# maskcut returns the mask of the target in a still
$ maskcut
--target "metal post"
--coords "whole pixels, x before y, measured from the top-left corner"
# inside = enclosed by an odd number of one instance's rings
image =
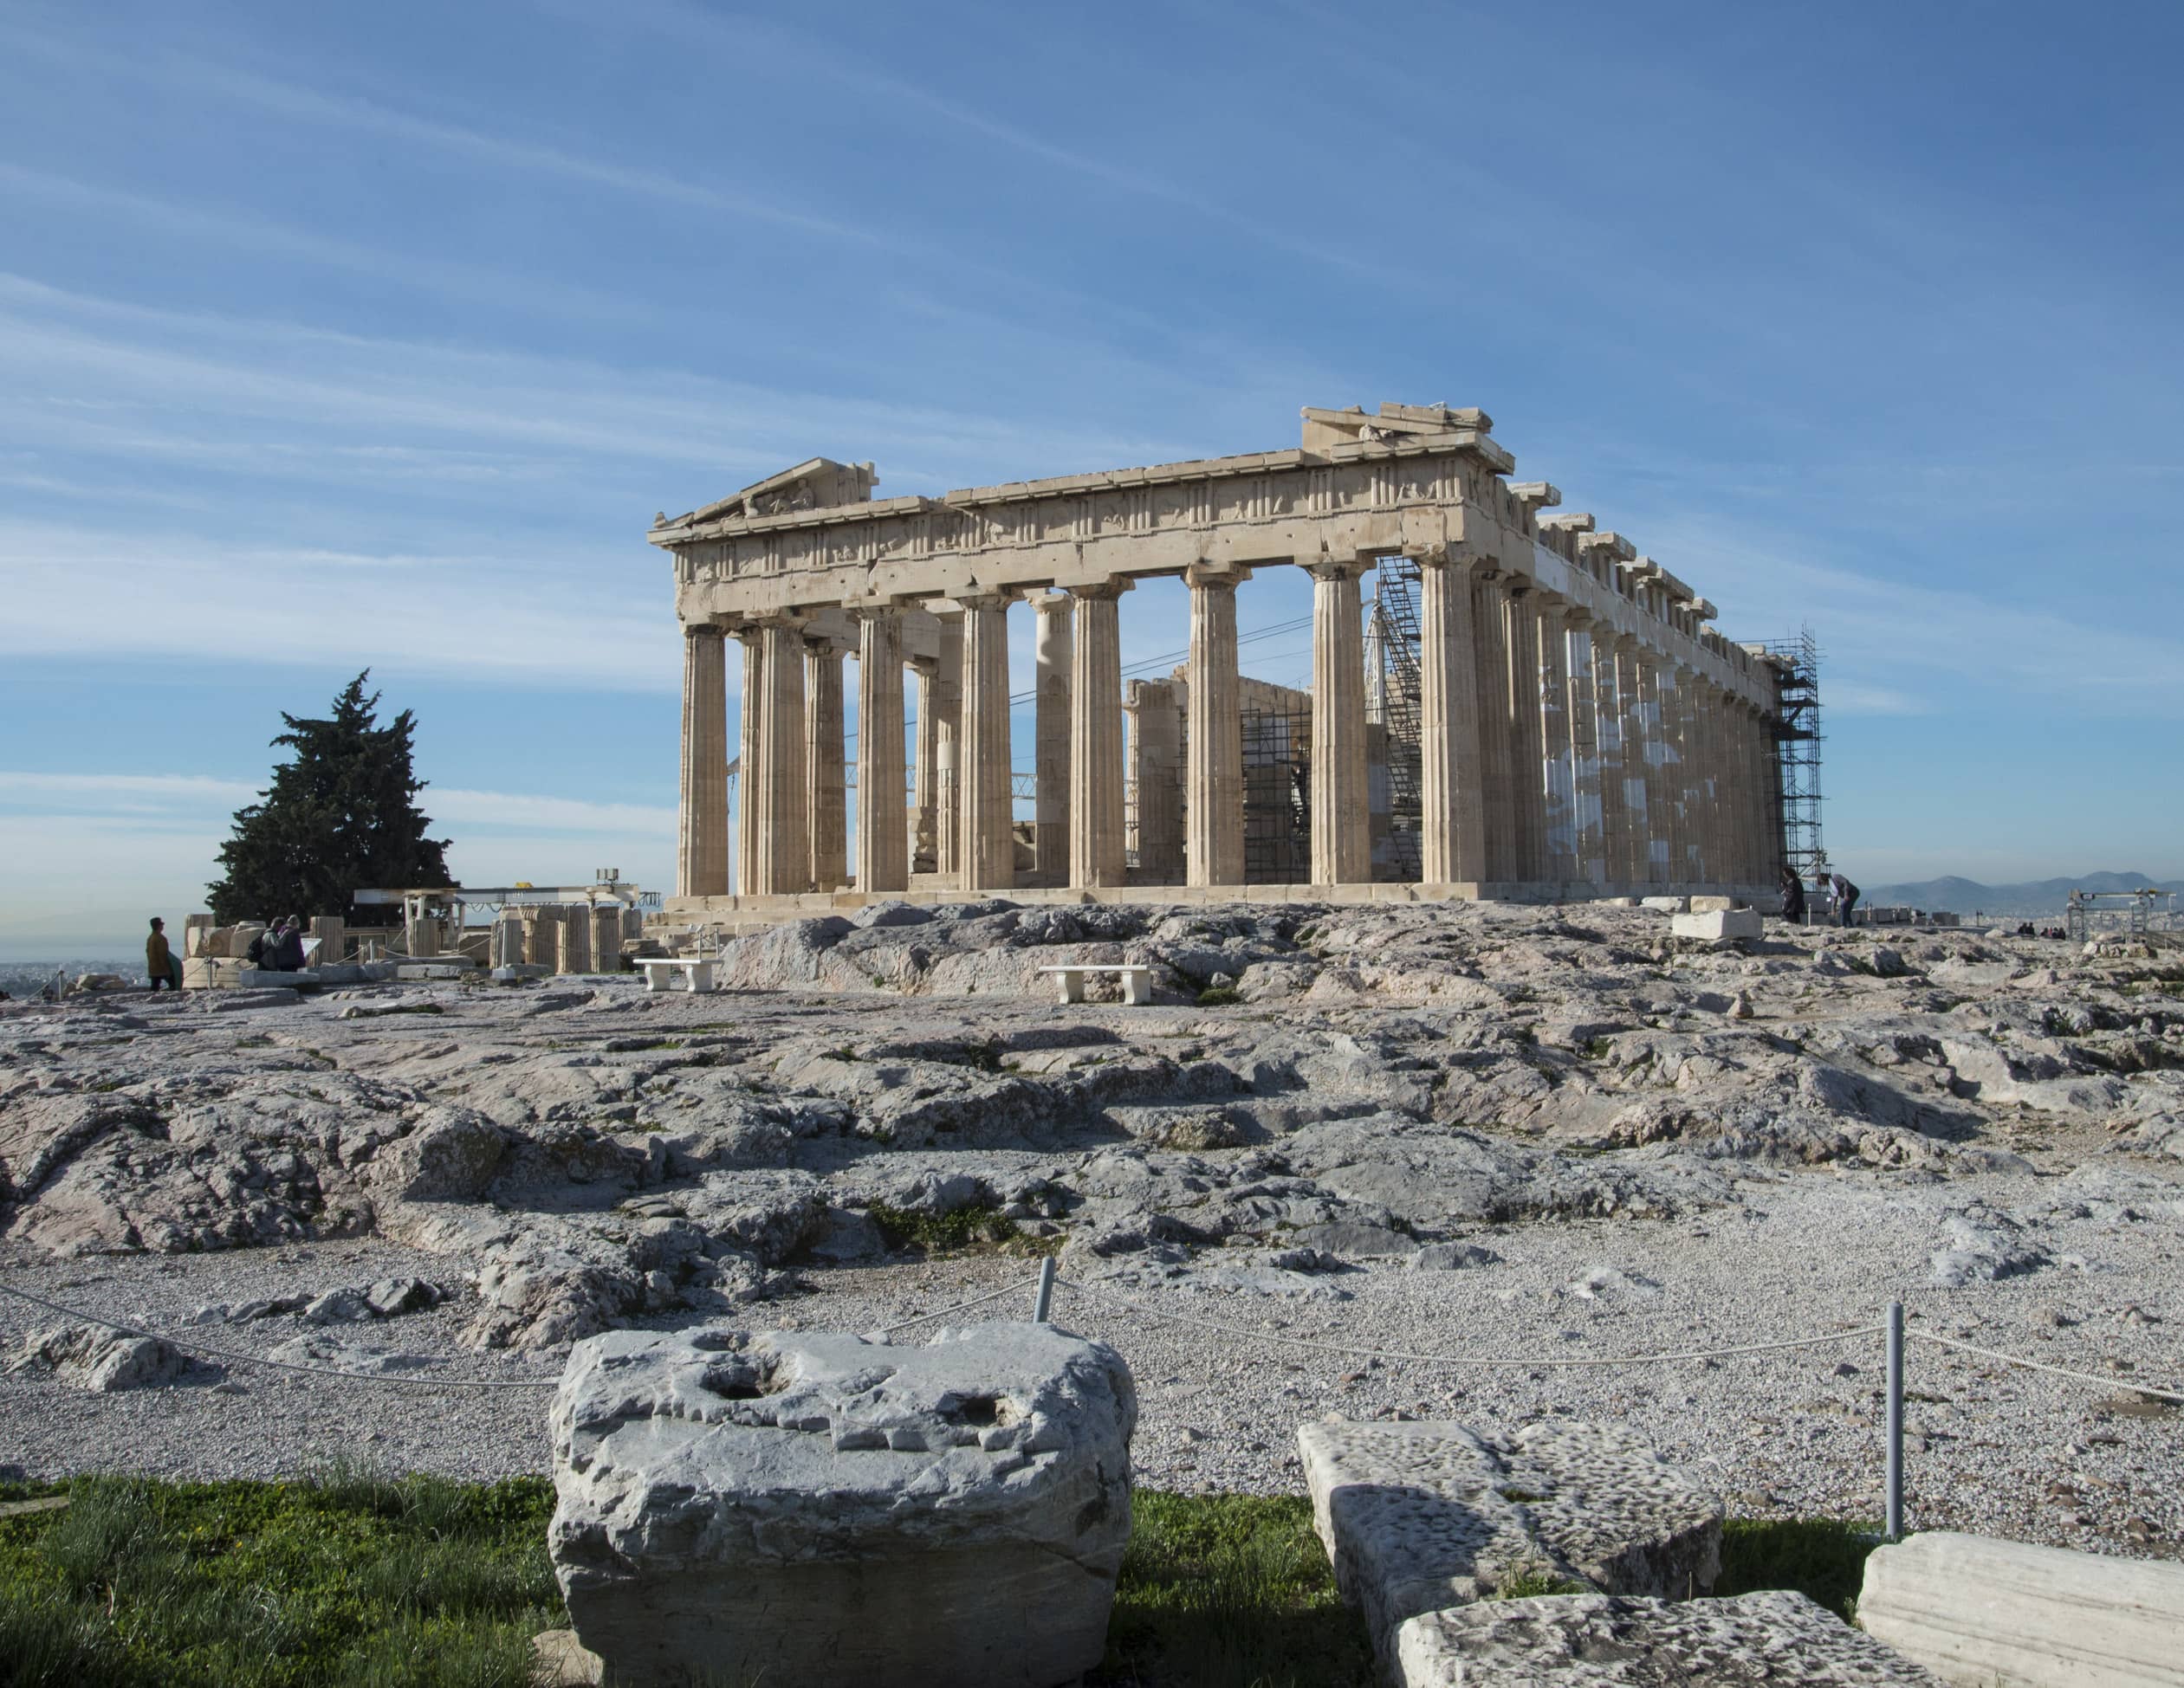
[[[1054,1258],[1048,1256],[1042,1259],[1037,1284],[1034,1323],[1040,1324],[1048,1323],[1056,1271]]]
[[[1903,1310],[1900,1301],[1889,1303],[1886,1329],[1886,1505],[1885,1535],[1890,1542],[1901,1540],[1903,1534]]]

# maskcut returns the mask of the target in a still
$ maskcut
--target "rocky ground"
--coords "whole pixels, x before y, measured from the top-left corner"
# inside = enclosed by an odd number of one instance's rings
[[[724,994],[648,995],[629,979],[0,1005],[0,1286],[165,1334],[166,1347],[74,1329],[68,1316],[0,1295],[0,1468],[263,1474],[344,1460],[475,1474],[544,1468],[547,1392],[571,1340],[618,1324],[877,1329],[1009,1285],[1011,1295],[962,1317],[1026,1314],[1035,1250],[1060,1250],[1060,1320],[1121,1348],[1141,1387],[1140,1478],[1175,1487],[1296,1489],[1295,1426],[1319,1415],[1611,1418],[1707,1472],[1743,1511],[1877,1511],[1879,1340],[1865,1334],[1827,1348],[1642,1367],[1552,1363],[1753,1343],[1870,1327],[1896,1297],[1923,1330],[2096,1374],[2086,1386],[1913,1342],[1910,1472],[1914,1520],[2138,1554],[2179,1552],[2178,1415],[2131,1387],[2184,1384],[2184,955],[1986,935],[1796,932],[1723,952],[1671,944],[1666,915],[1619,908],[1023,909],[999,902],[802,922],[731,946]],[[1151,961],[1157,1005],[1055,1006],[1034,969],[1066,959]],[[1516,1359],[1493,1370],[1331,1349]]]

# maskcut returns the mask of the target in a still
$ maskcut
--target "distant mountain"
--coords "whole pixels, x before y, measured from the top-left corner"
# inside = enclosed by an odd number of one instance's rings
[[[2064,907],[2071,891],[2120,892],[2148,887],[2184,895],[2184,881],[2157,882],[2142,874],[2102,871],[2082,876],[2018,883],[1991,885],[1954,876],[1921,882],[1863,888],[1862,902],[1877,905],[1907,905],[1928,910],[2017,915],[2059,913]]]

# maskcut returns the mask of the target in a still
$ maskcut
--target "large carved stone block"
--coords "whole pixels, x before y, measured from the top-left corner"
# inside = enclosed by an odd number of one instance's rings
[[[1670,1602],[1653,1599],[1593,1595],[1533,1598],[1453,1608],[1411,1619],[1398,1632],[1395,1678],[1403,1688],[1529,1688],[1547,1682],[1575,1688],[1703,1684],[1726,1688],[1753,1685],[1857,1685],[1858,1688],[1941,1688],[1938,1678],[1795,1592],[1770,1590],[1727,1600]]]
[[[1038,1324],[994,1324],[942,1332],[929,1346],[891,1346],[846,1335],[716,1330],[612,1333],[577,1345],[552,1409],[558,1501],[550,1550],[578,1638],[613,1682],[720,1680],[885,1688],[936,1683],[1036,1688],[1069,1681],[1098,1664],[1131,1517],[1128,1448],[1137,1407],[1128,1368],[1112,1350]]]
[[[1927,1532],[1875,1550],[1866,1562],[1858,1615],[1865,1628],[1954,1684],[2002,1685],[2007,1688],[2092,1688],[2097,1685],[2133,1685],[2139,1688],[2176,1688],[2184,1683],[2184,1566],[2141,1562],[1947,1532]]]
[[[1396,1631],[1409,1617],[1486,1598],[1517,1578],[1549,1577],[1588,1590],[1681,1599],[1707,1591],[1719,1570],[1723,1504],[1642,1443],[1612,1428],[1567,1422],[1541,1422],[1499,1436],[1446,1422],[1306,1424],[1298,1433],[1316,1522],[1344,1598],[1360,1607],[1384,1664],[1392,1660]]]

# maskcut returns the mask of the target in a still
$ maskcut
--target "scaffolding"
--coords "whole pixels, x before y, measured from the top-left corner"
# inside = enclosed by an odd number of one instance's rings
[[[1779,776],[1779,816],[1782,859],[1809,883],[1828,869],[1822,833],[1821,747],[1824,741],[1818,679],[1820,649],[1809,624],[1794,637],[1763,644],[1778,670],[1779,708],[1773,728]]]
[[[1248,707],[1240,711],[1245,803],[1244,832],[1245,879],[1247,883],[1302,883],[1309,881],[1311,863],[1310,783],[1311,715],[1308,704],[1291,710]]]

